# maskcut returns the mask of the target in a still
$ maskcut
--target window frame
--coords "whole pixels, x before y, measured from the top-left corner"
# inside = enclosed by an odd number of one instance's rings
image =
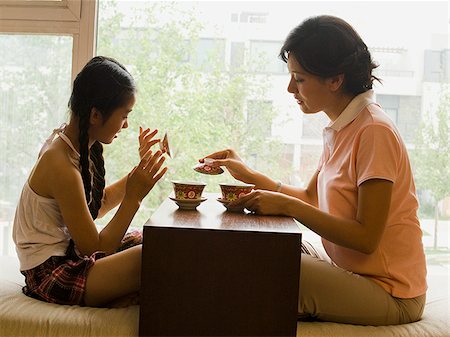
[[[96,49],[98,0],[93,1],[89,0],[62,0],[58,1],[50,0],[13,0],[0,0],[0,34],[38,34],[67,35],[73,37],[72,56],[72,76],[71,80],[73,81],[78,73],[82,68],[95,54]]]

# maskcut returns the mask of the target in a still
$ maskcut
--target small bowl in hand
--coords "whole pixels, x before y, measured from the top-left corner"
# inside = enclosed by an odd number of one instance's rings
[[[250,184],[238,183],[229,183],[231,184],[222,183],[220,185],[222,196],[221,200],[228,202],[230,202],[236,200],[241,197],[249,193],[254,189],[255,185]]]

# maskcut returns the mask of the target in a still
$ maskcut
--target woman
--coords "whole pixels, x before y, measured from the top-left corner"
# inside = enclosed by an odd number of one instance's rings
[[[302,250],[299,304],[299,314],[326,321],[368,325],[403,324],[419,320],[424,309],[426,288],[426,268],[419,221],[417,215],[418,204],[407,151],[398,131],[393,123],[374,100],[372,84],[377,78],[371,73],[375,67],[367,47],[355,30],[344,20],[330,16],[316,16],[308,19],[292,30],[281,49],[280,56],[287,63],[290,74],[289,89],[304,114],[326,113],[330,121],[324,132],[324,148],[318,167],[306,188],[285,185],[249,168],[233,150],[220,151],[207,156],[214,159],[213,166],[225,166],[236,179],[256,185],[256,189],[229,206],[243,206],[258,214],[292,216],[320,236],[327,255],[319,254],[311,245],[304,243]]]
[[[70,111],[70,122],[54,132],[43,147],[38,160],[25,184],[17,207],[13,230],[13,235],[20,263],[20,268],[25,277],[26,285],[23,290],[26,295],[48,302],[75,305],[102,306],[139,291],[140,286],[141,246],[138,237],[124,236],[143,199],[168,169],[162,168],[165,158],[159,150],[154,153],[149,149],[160,140],[153,138],[158,131],[140,130],[139,140],[141,161],[127,176],[112,185],[105,187],[105,173],[102,144],[110,144],[124,128],[128,127],[128,119],[136,100],[136,86],[130,73],[114,59],[98,56],[89,61],[75,79],[69,103]],[[120,204],[114,216],[99,233],[93,220],[103,215]]]

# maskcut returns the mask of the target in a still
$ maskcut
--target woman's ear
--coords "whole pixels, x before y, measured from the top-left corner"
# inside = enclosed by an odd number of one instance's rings
[[[94,107],[91,109],[90,118],[90,124],[94,126],[97,125],[101,125],[102,123],[102,116],[100,112]]]
[[[343,74],[340,74],[333,76],[328,79],[329,86],[330,90],[334,91],[334,92],[339,90],[343,85],[345,77],[345,75]]]

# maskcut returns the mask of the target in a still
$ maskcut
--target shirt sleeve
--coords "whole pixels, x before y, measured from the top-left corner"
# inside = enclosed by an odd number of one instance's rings
[[[401,154],[401,144],[396,133],[392,129],[385,125],[381,124],[371,124],[362,130],[359,137],[356,159],[357,186],[370,179],[385,179],[394,182],[396,181]]]

